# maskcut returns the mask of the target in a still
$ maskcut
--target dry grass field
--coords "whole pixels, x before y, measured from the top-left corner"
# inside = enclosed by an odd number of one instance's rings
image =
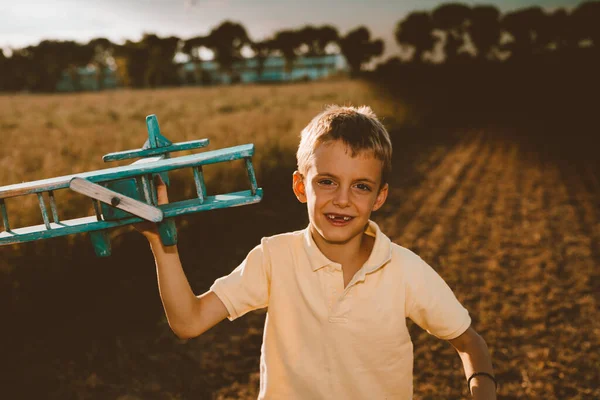
[[[240,86],[199,89],[189,88],[137,91],[112,91],[71,95],[26,95],[0,96],[0,128],[2,144],[0,148],[0,185],[5,185],[115,166],[119,163],[102,163],[102,155],[111,152],[139,148],[147,138],[145,118],[148,114],[156,114],[163,134],[173,142],[207,138],[211,141],[208,150],[251,142],[255,144],[257,165],[263,161],[268,165],[274,161],[261,158],[274,149],[292,149],[296,146],[299,132],[309,120],[327,104],[370,104],[384,117],[403,118],[404,110],[372,90],[364,83],[338,82],[283,86]],[[14,207],[7,201],[11,218],[11,225],[17,227],[41,222],[36,196],[31,196]],[[68,213],[81,209],[80,204],[71,208],[67,200],[61,209]],[[215,173],[208,167],[208,176]]]
[[[155,112],[164,134],[174,142],[209,137],[212,149],[250,142],[256,143],[256,164],[259,183],[265,190],[265,200],[259,205],[215,212],[178,221],[182,258],[194,289],[204,291],[215,278],[231,271],[262,236],[305,227],[306,217],[291,195],[290,182],[299,131],[326,103],[370,104],[392,133],[395,155],[390,197],[374,219],[394,241],[417,252],[441,274],[473,316],[474,326],[488,342],[499,381],[500,399],[600,399],[600,176],[591,163],[555,159],[526,146],[502,129],[429,130],[413,109],[363,81],[341,81],[280,86],[169,89],[52,96],[0,96],[0,185],[102,168],[103,153],[140,147],[146,136],[144,117]],[[157,296],[149,250],[134,232],[117,233],[112,260],[96,260],[85,237],[0,248],[0,313],[8,328],[3,334],[5,362],[2,373],[9,398],[116,399],[249,399],[257,397],[258,362],[265,311],[256,311],[234,322],[223,322],[199,338],[186,341],[175,340],[164,320]],[[415,347],[415,400],[468,398],[460,361],[452,347],[409,323]],[[28,202],[7,205],[15,226],[41,222],[35,197]],[[223,191],[241,183],[237,169],[208,169],[208,190]],[[176,197],[191,196],[194,187],[185,183],[186,176],[174,176],[171,192]],[[65,213],[78,214],[89,205],[65,193],[62,197]],[[239,244],[222,251],[225,242]]]

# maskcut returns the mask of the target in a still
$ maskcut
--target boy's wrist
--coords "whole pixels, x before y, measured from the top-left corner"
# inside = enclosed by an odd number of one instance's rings
[[[482,374],[478,373],[471,376],[468,381],[469,387],[469,391],[474,399],[496,399],[497,387],[497,382],[494,376],[486,373]]]
[[[150,235],[152,236],[147,236],[147,239],[151,248],[151,249],[155,254],[158,250],[164,253],[170,253],[174,251],[177,247],[176,245],[167,246],[163,244],[161,239],[159,235]]]
[[[144,236],[147,240],[149,243],[151,247],[153,247],[157,245],[162,244],[159,234],[158,233],[156,234],[145,234]]]

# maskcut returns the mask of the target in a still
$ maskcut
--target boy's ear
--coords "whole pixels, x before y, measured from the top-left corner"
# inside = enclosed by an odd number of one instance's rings
[[[386,200],[388,195],[389,185],[386,183],[379,191],[377,197],[373,206],[372,211],[376,211],[377,210],[384,204]]]
[[[296,170],[293,174],[293,189],[294,193],[299,201],[302,203],[307,203],[306,194],[304,180],[304,178],[300,172]]]

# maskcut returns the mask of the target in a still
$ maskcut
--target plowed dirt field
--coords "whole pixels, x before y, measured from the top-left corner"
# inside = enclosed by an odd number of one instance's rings
[[[455,143],[435,147],[418,159],[415,167],[418,177],[404,177],[398,170],[388,202],[375,219],[394,241],[417,252],[441,274],[473,316],[474,326],[486,340],[491,351],[498,379],[500,399],[600,399],[600,230],[600,194],[599,175],[592,163],[557,160],[511,141],[481,132],[469,132]],[[415,343],[415,399],[443,399],[468,398],[460,361],[450,345],[433,337],[416,326],[411,324],[411,334]],[[246,383],[236,383],[219,391],[218,398],[255,398],[258,382],[257,368],[263,318],[263,312],[251,314],[224,348],[226,353],[215,358],[229,356]],[[209,369],[215,374],[215,365],[227,366],[217,361]],[[248,365],[245,371],[239,371],[241,365]]]

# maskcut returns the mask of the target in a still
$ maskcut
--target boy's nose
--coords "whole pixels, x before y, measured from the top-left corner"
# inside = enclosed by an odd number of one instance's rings
[[[339,207],[343,208],[348,206],[349,204],[349,191],[341,188],[336,191],[336,194],[333,200],[333,204]]]

